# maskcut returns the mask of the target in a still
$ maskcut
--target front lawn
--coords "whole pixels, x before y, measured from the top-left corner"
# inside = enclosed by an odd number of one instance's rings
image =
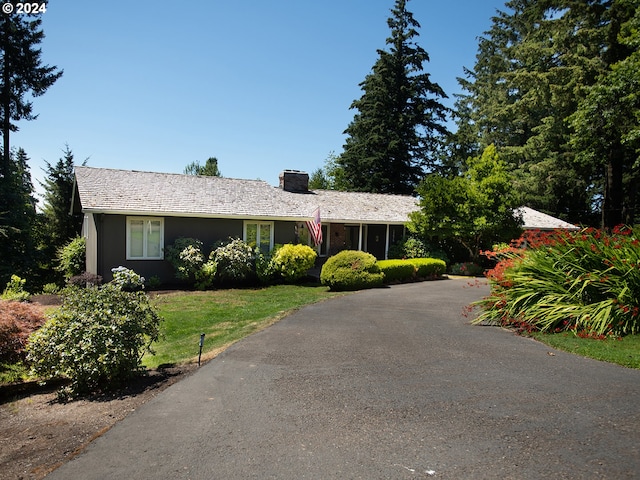
[[[197,361],[200,335],[205,332],[203,359],[213,356],[219,350],[252,333],[260,330],[272,324],[290,312],[305,305],[338,295],[337,293],[328,291],[327,287],[290,285],[279,285],[264,288],[219,290],[199,292],[178,292],[158,295],[153,302],[164,321],[161,326],[161,340],[153,347],[157,355],[146,355],[143,362],[147,368],[155,368],[161,365],[174,364]]]
[[[565,332],[552,334],[546,334],[537,332],[532,334],[534,338],[554,348],[585,357],[617,364],[631,368],[640,369],[640,335],[630,335],[620,338],[608,338],[604,339],[582,338],[569,332]]]

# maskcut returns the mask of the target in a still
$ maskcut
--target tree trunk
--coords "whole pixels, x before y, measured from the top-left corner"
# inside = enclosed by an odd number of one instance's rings
[[[622,216],[624,194],[623,193],[623,174],[622,153],[619,146],[616,146],[611,149],[607,163],[605,167],[605,175],[604,196],[602,210],[602,228],[610,230],[624,222]]]

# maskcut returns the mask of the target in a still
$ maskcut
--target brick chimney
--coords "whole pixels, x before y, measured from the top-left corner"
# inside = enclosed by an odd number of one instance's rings
[[[284,190],[295,193],[307,193],[308,191],[309,175],[305,172],[297,170],[285,170],[279,174],[279,187]]]

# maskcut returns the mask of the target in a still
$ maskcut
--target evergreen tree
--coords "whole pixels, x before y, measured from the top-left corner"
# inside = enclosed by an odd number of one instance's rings
[[[378,50],[379,57],[370,73],[360,85],[364,95],[350,106],[358,112],[344,133],[348,135],[343,152],[337,159],[340,175],[344,180],[343,189],[384,193],[412,194],[427,167],[433,167],[442,138],[446,133],[445,123],[447,110],[438,100],[446,96],[438,84],[431,82],[429,74],[423,71],[423,63],[430,61],[427,52],[414,42],[420,25],[406,8],[407,0],[396,0],[391,17],[387,20],[392,35],[386,40],[389,50]]]
[[[34,196],[34,191],[28,164],[29,159],[23,149],[19,149],[16,153],[9,156],[10,160],[8,171],[4,176],[0,176],[0,215],[3,225],[3,232],[0,236],[0,286],[5,285],[13,273],[25,279],[34,272],[36,265],[36,252],[33,240],[33,227],[36,221],[36,205],[37,201]]]
[[[37,48],[44,38],[44,32],[40,29],[41,19],[36,15],[0,14],[0,76],[2,80],[0,88],[0,119],[3,138],[3,156],[0,162],[0,176],[7,175],[11,167],[10,132],[18,130],[14,122],[21,120],[33,120],[38,117],[33,113],[32,102],[24,97],[28,93],[34,97],[43,95],[49,87],[53,85],[63,73],[54,66],[42,65],[41,58],[41,49]]]
[[[480,41],[476,64],[460,82],[468,93],[458,98],[459,127],[452,150],[462,155],[475,153],[491,143],[495,144],[512,171],[522,203],[562,218],[577,222],[596,223],[599,204],[604,194],[604,170],[597,162],[585,160],[571,140],[573,132],[570,120],[586,97],[591,87],[613,61],[618,61],[627,54],[616,39],[619,26],[638,5],[634,0],[511,0],[506,5],[510,12],[498,12],[491,28]],[[623,7],[623,2],[635,7]]]
[[[221,173],[218,166],[218,159],[214,157],[210,157],[206,162],[204,166],[200,165],[199,161],[195,161],[185,167],[184,173],[187,174],[192,175],[211,176],[222,177]]]
[[[47,177],[41,184],[45,191],[42,213],[43,219],[43,233],[46,240],[44,247],[48,253],[47,258],[54,259],[58,249],[80,234],[83,219],[81,214],[71,214],[71,206],[74,184],[74,155],[67,144],[63,152],[64,156],[53,166],[45,160]]]
[[[623,0],[615,3],[611,13],[612,35],[616,35],[616,52],[606,51],[610,60],[620,59],[611,65],[588,90],[587,95],[572,119],[572,125],[575,129],[572,144],[578,153],[578,159],[586,164],[595,165],[604,172],[602,195],[602,226],[611,229],[622,223],[633,225],[637,214],[638,198],[638,187],[640,179],[640,9],[633,0]],[[620,31],[615,25],[620,25]]]

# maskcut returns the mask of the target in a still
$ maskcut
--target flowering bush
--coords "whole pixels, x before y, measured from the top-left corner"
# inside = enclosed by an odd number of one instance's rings
[[[596,337],[635,334],[640,331],[640,240],[632,229],[618,226],[611,234],[591,228],[576,232],[559,231],[548,233],[532,232],[512,246],[497,252],[483,252],[489,257],[497,255],[500,261],[487,275],[491,283],[491,295],[476,303],[485,310],[474,322],[478,323],[488,321],[508,325],[514,325],[524,330],[538,330],[550,332],[572,331],[579,335]]]
[[[243,241],[239,239],[230,238],[229,242],[215,249],[209,258],[217,264],[217,278],[220,282],[236,284],[249,282],[255,278],[255,263],[256,253],[255,249]]]
[[[271,260],[273,266],[273,270],[286,282],[294,282],[306,276],[306,274],[314,265],[317,254],[312,248],[306,245],[296,244],[286,244],[275,251]]]
[[[117,387],[137,373],[141,368],[142,355],[151,351],[150,345],[159,338],[160,318],[143,292],[130,292],[122,290],[117,282],[111,282],[101,287],[66,288],[63,298],[63,304],[41,328],[30,336],[27,348],[27,359],[32,365],[32,374],[42,378],[69,377],[71,384],[67,393],[74,394]]]
[[[188,238],[183,237],[176,239],[174,243],[165,249],[165,259],[170,262],[176,271],[176,278],[183,280],[194,280],[198,271],[200,270],[205,261],[205,256],[202,250],[203,245],[201,241],[193,238]]]
[[[113,278],[112,283],[122,290],[129,291],[135,291],[144,289],[145,278],[141,276],[134,271],[125,267],[121,266],[112,269]]]

